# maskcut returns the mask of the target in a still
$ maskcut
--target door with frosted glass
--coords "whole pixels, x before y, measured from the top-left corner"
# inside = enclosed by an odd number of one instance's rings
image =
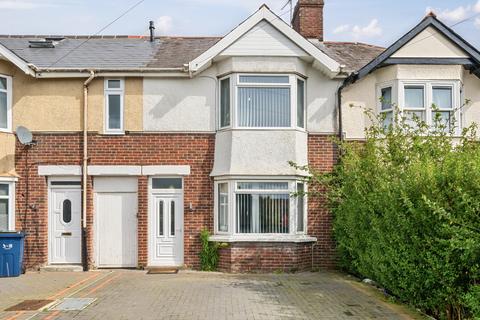
[[[149,228],[150,237],[149,246],[149,266],[179,266],[183,264],[183,203],[181,195],[155,195],[153,198],[153,204],[150,211]]]
[[[81,192],[80,188],[76,189],[56,189],[52,188],[50,192],[49,213],[49,262],[52,264],[81,264]]]

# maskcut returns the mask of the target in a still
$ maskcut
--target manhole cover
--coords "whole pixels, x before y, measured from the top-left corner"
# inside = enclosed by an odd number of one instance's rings
[[[6,311],[35,311],[53,302],[55,300],[26,300],[22,302],[7,309],[4,310]]]
[[[72,311],[81,310],[85,309],[85,308],[96,300],[95,298],[65,298],[58,304],[51,308],[51,310],[68,311]]]

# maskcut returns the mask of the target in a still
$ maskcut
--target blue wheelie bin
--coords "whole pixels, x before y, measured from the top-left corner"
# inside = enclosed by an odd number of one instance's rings
[[[20,232],[0,232],[0,277],[17,277],[21,275],[22,269],[24,249],[24,233]]]

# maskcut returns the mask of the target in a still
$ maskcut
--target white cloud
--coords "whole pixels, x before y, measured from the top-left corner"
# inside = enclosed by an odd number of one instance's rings
[[[374,37],[377,36],[381,36],[383,31],[381,27],[379,26],[378,21],[377,19],[372,19],[368,25],[363,27],[358,25],[355,25],[352,29],[352,34],[355,39],[368,38]]]
[[[333,31],[334,34],[337,34],[346,32],[350,30],[350,25],[346,24],[342,25],[341,25],[335,28]]]
[[[159,34],[163,34],[164,35],[168,33],[169,33],[173,26],[173,21],[172,17],[168,16],[162,16],[158,18],[156,22],[155,27]]]
[[[459,6],[459,7],[452,9],[446,9],[438,12],[437,17],[438,15],[438,18],[443,20],[453,22],[457,22],[462,20],[466,18],[471,10],[470,6],[463,7],[465,6]]]
[[[11,10],[30,10],[40,8],[51,7],[55,7],[74,4],[77,1],[63,0],[7,0],[0,0],[0,9]]]
[[[268,5],[270,9],[277,13],[280,12],[280,8],[285,4],[286,0],[262,0],[264,1],[256,0],[243,0],[237,1],[215,0],[182,0],[185,2],[192,2],[201,4],[212,5],[217,5],[233,7],[238,7],[253,11],[259,8],[264,3]],[[288,6],[282,11],[284,12],[288,10]],[[295,0],[293,4],[295,6]]]

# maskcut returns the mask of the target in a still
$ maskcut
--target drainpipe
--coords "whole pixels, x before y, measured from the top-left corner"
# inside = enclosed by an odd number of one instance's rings
[[[88,175],[87,176],[88,156],[88,87],[89,85],[95,77],[94,71],[90,71],[90,76],[84,83],[83,87],[84,91],[83,116],[83,157],[82,176],[83,174],[82,182],[83,186],[82,187],[83,196],[82,197],[82,262],[84,271],[88,271],[87,237],[87,185],[88,185],[87,181]]]

